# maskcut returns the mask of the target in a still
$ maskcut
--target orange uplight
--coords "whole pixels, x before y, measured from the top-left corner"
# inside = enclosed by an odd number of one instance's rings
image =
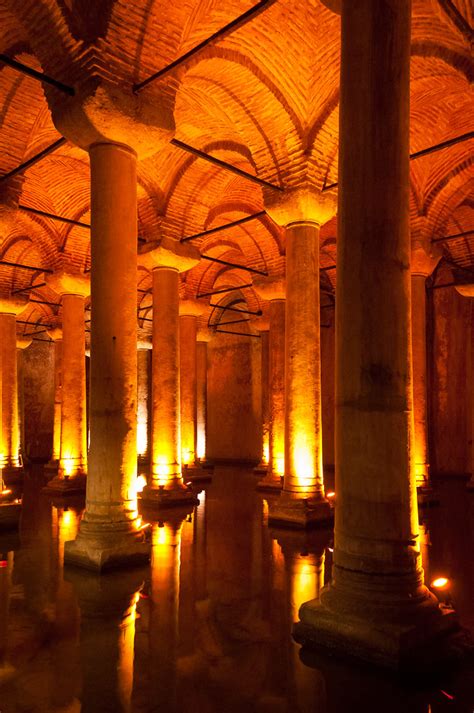
[[[326,497],[329,499],[331,499],[335,497],[336,493],[334,491],[330,491],[326,493]]]
[[[449,579],[445,577],[438,577],[431,583],[431,587],[438,589],[442,589],[446,588],[449,583]]]
[[[12,493],[11,489],[4,489],[3,491],[2,489],[1,495],[7,495]]]

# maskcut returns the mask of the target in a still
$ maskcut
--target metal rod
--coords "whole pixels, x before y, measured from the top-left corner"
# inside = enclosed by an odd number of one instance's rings
[[[34,337],[33,336],[32,341],[38,341],[48,343],[50,343],[54,340],[50,339],[44,339],[36,337]]]
[[[17,289],[12,291],[12,294],[18,294],[22,292],[32,291],[33,290],[47,285],[46,281],[42,283],[39,283],[28,287],[22,288]]]
[[[232,320],[224,322],[218,322],[216,326],[222,326],[232,324],[242,323],[246,322],[250,322],[251,320],[247,318],[241,318],[243,319]]]
[[[22,336],[26,337],[30,337],[34,336],[38,334],[42,334],[47,333],[48,330],[39,330],[41,331],[37,331],[28,333],[24,332]]]
[[[330,271],[334,269],[336,269],[337,265],[335,264],[330,266],[325,267],[321,267],[320,270],[321,271]]]
[[[258,334],[246,333],[242,333],[229,330],[224,330],[216,329],[213,331],[220,333],[238,335],[238,336],[247,337],[259,338],[260,339],[262,337]]]
[[[213,228],[198,233],[181,239],[180,242],[186,242],[202,237],[217,233],[243,224],[254,220],[265,215],[266,215],[266,211],[261,211],[256,213],[226,224]]]
[[[133,85],[133,91],[138,92],[146,86],[157,79],[161,78],[186,61],[213,42],[223,38],[232,32],[238,29],[276,2],[276,0],[261,0],[257,4],[198,44],[187,52],[168,65],[144,80]]]
[[[469,230],[467,231],[466,231],[439,238],[432,239],[432,243],[446,242],[460,238],[474,233],[474,230]]]
[[[21,210],[52,219],[58,221],[90,229],[90,224],[79,221],[61,216],[20,204],[17,207]]]
[[[6,266],[20,268],[34,271],[38,271],[46,273],[53,273],[53,270],[47,269],[42,267],[26,265],[7,261],[3,260],[0,260],[0,264]]]
[[[21,320],[17,319],[16,323],[25,325],[29,325],[37,327],[42,326],[40,327],[45,327],[51,329],[53,328],[53,325],[40,322],[34,322]]]
[[[264,276],[268,276],[268,272],[262,271],[242,265],[233,263],[216,258],[203,254],[202,254],[200,258],[206,260],[231,267],[240,269],[257,274],[263,275]]]
[[[262,314],[262,310],[254,311],[247,310],[243,309],[239,309],[234,307],[221,305],[217,304],[209,303],[209,306],[215,308],[241,313],[249,314],[259,316],[263,315]]]
[[[428,289],[439,289],[448,287],[455,286],[463,283],[457,283],[453,281],[451,282],[435,285],[430,286],[432,287],[428,287]]]
[[[66,94],[70,96],[74,96],[75,92],[74,88],[67,85],[60,81],[50,77],[49,76],[11,58],[4,54],[0,54],[0,61],[14,69],[41,82],[47,83]]]
[[[450,147],[457,144],[474,138],[474,131],[472,131],[467,133],[432,146],[410,154],[410,160],[414,160],[427,155]],[[334,183],[322,188],[322,193],[333,189],[337,187],[339,183]]]
[[[61,303],[56,303],[47,301],[31,299],[30,297],[30,303],[46,305],[58,307],[62,306],[61,305]]]
[[[41,160],[46,156],[53,152],[60,147],[66,143],[66,139],[62,137],[43,150],[20,165],[16,168],[7,173],[0,176],[0,181],[6,180],[24,171],[31,166]]]
[[[209,162],[236,174],[255,183],[275,190],[282,191],[285,189],[277,185],[260,178],[224,161],[191,146],[176,139],[172,139],[170,143],[175,146]]]
[[[230,292],[241,289],[253,287],[253,283],[249,283],[237,287],[233,287],[225,288],[205,293],[199,294],[197,295],[197,299],[219,294]]]

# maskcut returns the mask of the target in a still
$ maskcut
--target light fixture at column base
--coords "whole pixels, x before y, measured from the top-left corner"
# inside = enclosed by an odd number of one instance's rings
[[[367,600],[367,616],[363,618],[352,614],[347,608],[331,610],[318,599],[304,603],[300,609],[300,621],[293,626],[293,638],[307,649],[316,648],[322,652],[326,651],[361,660],[395,670],[429,672],[433,667],[454,658],[458,660],[463,650],[472,649],[472,644],[459,626],[457,616],[452,609],[440,607],[429,599],[419,604],[419,612],[414,608],[404,621],[403,616],[394,619],[392,610],[385,620],[380,617],[374,618],[371,603]]]
[[[18,527],[21,511],[21,503],[16,503],[4,502],[0,504],[0,531],[4,531],[14,529]]]
[[[259,481],[256,487],[258,491],[271,491],[278,492],[282,490],[283,484],[283,480],[281,476],[268,472],[266,476]]]
[[[12,486],[21,485],[24,479],[24,474],[25,472],[23,466],[10,466],[6,465],[8,466],[3,467],[2,471],[4,483],[8,486]]]
[[[303,529],[313,527],[323,526],[331,524],[334,518],[334,513],[329,503],[326,499],[318,498],[307,498],[301,499],[289,498],[282,494],[279,499],[269,504],[268,523],[275,526]]]
[[[86,475],[79,475],[72,477],[61,477],[58,475],[48,482],[46,486],[44,487],[42,492],[46,494],[63,496],[76,494],[85,492],[86,488]]]
[[[146,541],[144,532],[137,529],[131,529],[129,524],[125,525],[120,524],[114,527],[114,523],[104,523],[102,527],[99,522],[92,526],[82,523],[76,540],[65,542],[64,555],[64,564],[80,567],[97,572],[101,572],[122,567],[139,565],[148,562],[150,557],[150,544]]]
[[[191,489],[183,486],[170,489],[160,488],[154,488],[146,485],[141,494],[141,503],[143,507],[150,508],[163,508],[181,506],[189,504],[196,505],[199,503],[197,496]]]

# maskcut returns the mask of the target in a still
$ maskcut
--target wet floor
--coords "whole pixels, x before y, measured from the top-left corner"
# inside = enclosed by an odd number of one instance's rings
[[[474,666],[472,662],[436,676],[433,680],[400,679],[375,669],[314,654],[303,654],[289,634],[300,604],[316,595],[330,576],[332,533],[317,532],[307,535],[269,529],[265,522],[266,502],[255,490],[256,477],[251,472],[234,468],[219,468],[200,496],[200,505],[188,516],[154,524],[148,529],[152,542],[151,567],[97,577],[74,568],[63,568],[64,542],[76,535],[82,503],[55,504],[40,495],[43,477],[40,469],[26,477],[20,535],[0,536],[0,713],[110,713],[168,713],[348,713],[356,710],[372,713],[474,713]],[[428,583],[442,575],[450,579],[448,591],[442,594],[458,610],[462,623],[474,632],[474,494],[468,495],[464,484],[452,482],[439,488],[439,505],[423,511],[423,553]]]

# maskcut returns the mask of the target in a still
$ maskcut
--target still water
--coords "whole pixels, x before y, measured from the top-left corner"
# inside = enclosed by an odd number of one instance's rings
[[[317,655],[300,655],[300,647],[293,642],[290,634],[300,603],[317,595],[331,571],[332,532],[318,531],[308,535],[269,529],[266,523],[266,502],[255,490],[256,476],[240,468],[216,468],[213,480],[199,495],[200,505],[187,517],[175,512],[172,519],[153,523],[149,530],[152,546],[151,566],[98,577],[74,568],[63,568],[64,542],[75,537],[83,503],[70,501],[68,507],[40,495],[44,480],[41,470],[30,473],[25,483],[20,534],[0,537],[0,713],[120,713],[128,711],[135,713],[350,713],[474,713],[474,662],[428,680],[401,679],[369,667]],[[474,494],[468,495],[464,484],[453,482],[438,488],[439,506],[427,508],[421,514],[424,564],[429,582],[441,575],[451,580],[448,596],[465,626],[474,631]]]

